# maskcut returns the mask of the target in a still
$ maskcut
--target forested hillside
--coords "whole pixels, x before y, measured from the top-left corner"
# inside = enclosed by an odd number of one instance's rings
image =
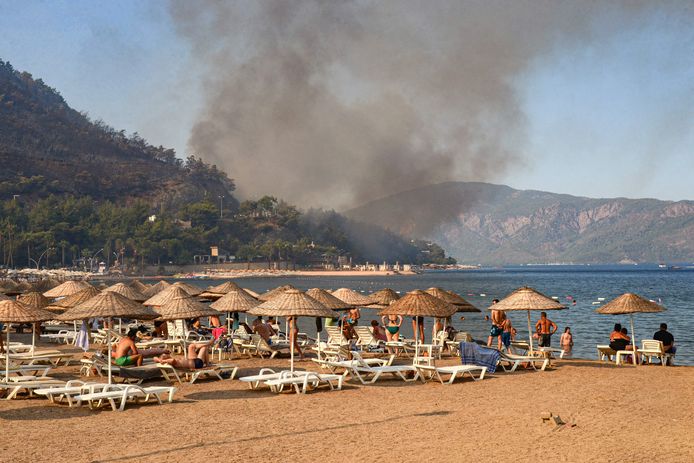
[[[141,265],[163,263],[190,264],[194,255],[208,255],[212,246],[217,246],[221,253],[246,261],[289,261],[298,265],[334,262],[338,256],[352,258],[355,263],[388,261],[405,263],[448,262],[443,250],[435,244],[404,239],[377,226],[360,224],[333,212],[311,211],[305,213],[279,199],[268,197],[239,203],[233,196],[234,183],[225,173],[193,156],[181,161],[173,150],[150,145],[137,134],[128,135],[71,109],[58,92],[25,72],[18,72],[8,63],[0,61],[0,234],[1,266],[72,266],[80,259],[92,257],[111,263],[118,259],[125,267],[136,268]]]

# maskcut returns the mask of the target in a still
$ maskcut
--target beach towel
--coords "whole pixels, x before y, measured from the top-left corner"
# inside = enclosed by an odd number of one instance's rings
[[[85,321],[82,321],[81,327],[79,332],[75,341],[75,345],[80,348],[85,352],[89,350],[90,345],[89,341],[89,337],[87,329],[87,325]]]
[[[487,367],[487,371],[490,373],[494,373],[501,355],[498,350],[480,346],[473,342],[469,342],[461,341],[459,346],[462,364],[469,364]]]
[[[224,327],[217,327],[212,329],[212,334],[215,340],[218,340],[220,336],[221,336],[226,333],[226,328]]]

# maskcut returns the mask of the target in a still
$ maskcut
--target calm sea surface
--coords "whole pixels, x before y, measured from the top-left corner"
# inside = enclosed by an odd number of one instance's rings
[[[483,313],[467,313],[454,316],[453,324],[457,329],[470,332],[475,339],[487,339],[489,324],[483,318],[493,298],[502,298],[518,287],[528,285],[551,297],[557,297],[568,306],[568,310],[552,311],[547,314],[560,328],[552,339],[552,346],[558,346],[560,333],[569,325],[574,336],[573,357],[596,359],[596,344],[608,344],[613,325],[618,322],[629,329],[629,316],[600,315],[596,313],[598,299],[603,298],[607,302],[625,292],[634,292],[662,304],[668,310],[654,314],[635,314],[634,321],[637,341],[651,338],[661,322],[666,322],[678,348],[676,363],[694,365],[694,309],[694,270],[672,271],[654,267],[630,266],[559,266],[553,267],[527,267],[451,272],[433,272],[410,276],[378,277],[333,277],[251,278],[234,280],[242,286],[260,292],[288,283],[304,290],[314,287],[329,289],[347,287],[366,293],[389,287],[403,294],[408,291],[438,286],[455,291],[477,307],[483,309]],[[528,339],[526,312],[511,312],[510,317],[518,332],[518,339]],[[315,322],[311,319],[301,319],[300,330],[315,334]],[[377,310],[363,308],[361,324],[368,324],[370,320],[376,318]],[[193,281],[198,287],[219,284],[220,280]],[[405,336],[413,336],[410,319],[403,323]],[[433,319],[426,319],[426,339],[430,340]],[[531,312],[533,326],[540,312]],[[573,306],[566,296],[574,297],[578,303]],[[462,315],[466,316],[463,322],[458,318]]]

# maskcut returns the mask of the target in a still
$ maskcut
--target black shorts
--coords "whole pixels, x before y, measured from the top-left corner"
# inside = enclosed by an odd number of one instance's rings
[[[503,331],[504,330],[500,327],[496,325],[492,325],[490,331],[490,336],[493,337],[497,337],[502,335]]]
[[[550,347],[551,345],[551,335],[549,334],[541,334],[538,343],[539,347]]]
[[[194,365],[195,369],[199,369],[203,368],[204,364],[203,360],[199,358],[195,358],[194,361]]]

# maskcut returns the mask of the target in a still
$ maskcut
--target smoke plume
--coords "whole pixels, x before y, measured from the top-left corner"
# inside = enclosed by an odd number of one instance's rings
[[[281,0],[222,2],[221,1],[172,1],[170,10],[178,33],[190,41],[197,66],[203,67],[206,102],[189,138],[190,151],[223,168],[236,182],[242,197],[273,194],[300,205],[343,208],[382,196],[428,184],[455,179],[493,180],[522,160],[524,120],[514,88],[514,80],[534,60],[564,40],[584,39],[591,34],[591,17],[616,11],[624,18],[620,4],[549,1],[359,1]],[[637,11],[642,5],[634,1],[624,4]]]

